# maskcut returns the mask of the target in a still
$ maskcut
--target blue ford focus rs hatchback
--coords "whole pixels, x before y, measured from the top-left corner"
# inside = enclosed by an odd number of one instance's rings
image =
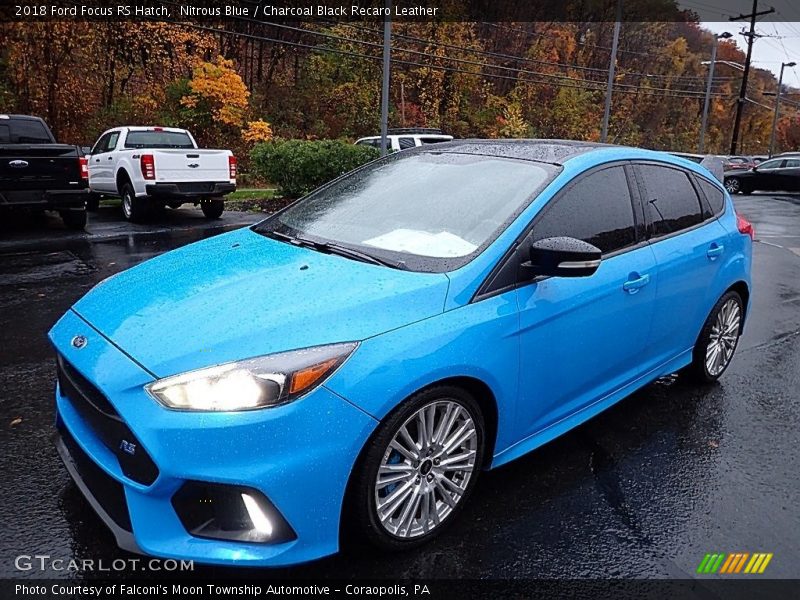
[[[459,141],[400,152],[343,176],[256,225],[177,249],[101,282],[61,318],[49,333],[58,355],[56,446],[72,477],[123,548],[157,556],[236,565],[288,565],[335,553],[346,522],[379,547],[399,550],[424,543],[455,521],[482,471],[505,464],[573,428],[660,376],[678,371],[703,384],[719,379],[732,359],[749,308],[753,227],[736,214],[726,190],[701,166],[663,153],[578,142],[532,141]]]

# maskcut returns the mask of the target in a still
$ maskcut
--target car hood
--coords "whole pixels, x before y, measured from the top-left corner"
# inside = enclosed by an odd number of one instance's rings
[[[271,240],[246,228],[183,247],[150,260],[101,282],[73,306],[73,311],[158,378],[219,363],[321,344],[361,340],[443,312],[449,280],[445,274],[414,273],[360,262]]]

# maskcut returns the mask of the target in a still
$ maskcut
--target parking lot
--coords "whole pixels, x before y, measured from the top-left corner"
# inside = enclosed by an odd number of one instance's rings
[[[798,578],[800,546],[796,535],[800,514],[800,451],[797,442],[800,425],[800,197],[756,195],[736,198],[737,210],[755,225],[753,308],[733,363],[719,384],[704,388],[690,387],[674,376],[652,384],[586,424],[514,463],[484,475],[458,523],[440,538],[421,549],[395,556],[352,547],[340,555],[293,569],[269,572],[268,576],[410,578],[521,578],[690,577],[707,552],[771,552],[770,577]],[[15,569],[14,558],[20,555],[48,554],[53,557],[109,560],[125,556],[69,479],[52,445],[54,360],[45,334],[58,317],[77,299],[103,278],[170,249],[259,220],[260,214],[226,213],[220,221],[206,221],[197,209],[168,210],[157,223],[129,226],[110,208],[102,208],[84,235],[64,230],[56,220],[5,223],[0,231],[0,326],[4,342],[0,347],[0,467],[7,483],[0,492],[0,577],[88,578],[99,574]],[[224,574],[226,570],[197,568],[196,573]]]

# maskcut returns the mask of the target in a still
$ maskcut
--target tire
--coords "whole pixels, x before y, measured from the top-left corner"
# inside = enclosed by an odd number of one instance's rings
[[[148,215],[147,197],[136,197],[133,187],[130,183],[124,183],[120,191],[120,195],[122,200],[122,209],[125,219],[132,222],[144,222]]]
[[[100,195],[92,193],[88,197],[86,203],[86,211],[96,212],[99,208],[100,199]]]
[[[712,383],[719,379],[728,367],[735,352],[742,329],[744,314],[744,304],[740,295],[734,291],[727,291],[717,302],[711,311],[700,333],[693,351],[693,360],[685,372],[695,381],[702,384]],[[720,348],[715,356],[713,348]]]
[[[68,229],[75,230],[84,230],[88,220],[86,210],[64,210],[59,212],[61,218],[64,224]]]
[[[209,219],[219,219],[224,210],[224,201],[221,199],[213,199],[211,200],[202,200],[200,204],[204,216]]]
[[[728,193],[732,195],[738,193],[742,192],[742,185],[740,180],[736,177],[729,177],[724,179],[724,186]]]
[[[350,499],[354,506],[358,532],[370,543],[384,550],[404,550],[422,545],[438,535],[455,520],[473,490],[484,459],[485,429],[483,417],[475,399],[463,389],[452,386],[437,386],[417,393],[390,414],[377,430],[364,450],[356,468],[353,494]],[[421,414],[434,423],[428,434],[429,443],[422,439]],[[447,469],[439,462],[463,457],[450,464],[464,469]],[[451,418],[455,419],[444,433],[439,429]],[[456,443],[449,449],[441,444],[442,440]],[[379,473],[383,479],[394,479],[378,483]],[[404,453],[399,452],[393,443],[404,449]],[[411,436],[404,439],[402,431]],[[380,502],[388,503],[380,508]]]

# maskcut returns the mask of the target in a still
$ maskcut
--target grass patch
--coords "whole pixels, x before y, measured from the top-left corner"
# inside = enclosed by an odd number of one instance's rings
[[[265,189],[240,189],[226,196],[227,200],[265,200],[274,198],[276,190],[273,188],[269,188]]]

